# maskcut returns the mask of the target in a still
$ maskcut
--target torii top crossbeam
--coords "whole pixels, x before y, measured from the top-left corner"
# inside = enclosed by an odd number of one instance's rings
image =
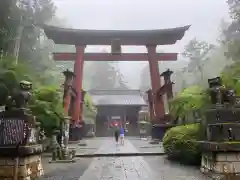
[[[187,26],[181,27],[168,29],[152,30],[81,30],[83,29],[78,30],[72,29],[62,28],[51,26],[44,26],[44,31],[48,38],[53,40],[57,44],[80,45],[111,45],[111,41],[114,39],[121,39],[121,45],[168,45],[175,44],[177,41],[182,39],[186,31],[191,26]]]

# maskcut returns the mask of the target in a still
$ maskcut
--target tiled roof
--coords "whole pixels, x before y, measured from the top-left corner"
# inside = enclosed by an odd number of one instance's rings
[[[119,90],[113,91],[115,90],[97,91],[95,89],[93,93],[93,91],[89,91],[89,93],[91,97],[93,102],[96,106],[103,105],[120,105],[131,106],[135,105],[140,106],[145,106],[147,105],[140,93],[140,91],[136,90],[131,90],[117,91]]]

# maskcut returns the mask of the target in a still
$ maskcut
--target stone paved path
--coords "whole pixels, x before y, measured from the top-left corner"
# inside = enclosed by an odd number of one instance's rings
[[[129,153],[162,153],[164,152],[163,148],[161,144],[157,145],[153,145],[149,144],[149,141],[145,141],[138,138],[128,137],[125,139],[125,143],[124,148],[121,148],[121,146],[120,146],[120,150],[115,148],[114,143],[115,143],[113,138],[111,137],[107,137],[105,138],[97,138],[89,139],[85,140],[87,145],[88,146],[81,146],[74,144],[70,144],[68,148],[72,148],[76,149],[76,154],[78,155],[91,154],[107,154],[112,153],[110,154],[119,153],[124,153],[122,154]],[[108,148],[103,148],[105,147],[110,147]]]
[[[208,180],[212,179],[206,176],[205,176],[200,172],[198,167],[189,166],[185,166],[180,164],[171,162],[167,160],[164,156],[159,156],[153,157],[155,156],[149,157],[151,156],[147,157],[144,157],[145,162],[149,165],[152,171],[153,172],[158,176],[158,180]]]
[[[104,157],[102,158],[94,158],[92,163],[89,168],[85,171],[80,180],[85,180],[89,179],[94,180],[143,180],[147,179],[152,180],[156,180],[151,172],[150,168],[147,163],[146,163],[142,157]],[[116,145],[116,144],[113,140],[107,139],[106,139],[101,147],[97,152],[98,153],[137,153],[138,149],[133,146],[131,142],[127,139],[125,139],[125,142],[123,146],[121,145]]]
[[[136,146],[136,150],[137,148],[139,152],[150,153],[164,153],[164,149],[163,148],[162,143],[156,144],[150,144],[148,143],[152,140],[142,140],[139,138],[133,138],[129,137],[130,142],[134,145],[135,148]]]
[[[86,142],[87,146],[81,146],[77,144],[69,144],[69,148],[77,149],[76,150],[76,154],[93,154],[97,152],[98,150],[102,145],[106,138],[100,138],[96,137],[98,138],[92,138],[83,140]]]
[[[115,157],[109,158],[111,157],[106,157],[104,158],[95,158],[91,165],[90,166],[84,173],[80,178],[80,180],[89,180],[87,179],[96,180],[156,180],[160,178],[154,177],[154,176],[151,172],[151,170],[147,163],[146,163],[142,157]]]
[[[96,152],[99,153],[105,154],[110,153],[135,153],[139,152],[137,148],[134,147],[130,141],[131,140],[125,139],[123,147],[122,145],[116,145],[116,144],[112,139],[106,138],[99,150]]]
[[[77,163],[69,164],[47,164],[44,168],[46,169],[45,174],[46,175],[39,180],[209,180],[208,178],[203,176],[197,168],[183,166],[178,164],[174,164],[165,159],[164,156],[141,157],[139,156],[133,156],[129,157],[107,157],[85,158],[80,158]],[[123,153],[136,152],[140,151],[138,147],[142,147],[141,142],[137,142],[138,146],[130,140],[127,139],[124,146],[116,146],[116,145],[112,138],[105,138],[97,145],[96,143],[95,146],[101,147],[95,152],[100,153],[111,153],[118,152]],[[94,143],[90,146],[94,148]]]
[[[44,173],[45,175],[39,178],[41,179],[38,180],[79,180],[79,177],[87,170],[90,165],[92,161],[92,159],[80,159],[75,163],[65,163],[61,164],[59,163],[55,163],[49,164],[47,158],[43,158],[43,165]]]
[[[199,171],[199,170],[191,167],[187,167],[179,165],[175,165],[170,163],[163,156],[149,157],[141,157],[108,157],[94,158],[91,164],[87,170],[83,174],[80,178],[80,180],[85,180],[89,179],[94,180],[208,180],[208,178],[203,176]],[[132,144],[130,140],[126,140],[124,146],[117,146],[113,141],[106,139],[102,147],[97,151],[102,153],[113,152],[118,152],[122,153],[127,152],[139,152],[138,148]],[[137,143],[141,144],[140,142]]]

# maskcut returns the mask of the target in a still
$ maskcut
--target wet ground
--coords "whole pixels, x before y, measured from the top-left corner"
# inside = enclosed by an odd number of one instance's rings
[[[80,159],[75,162],[77,163],[64,163],[60,164],[60,163],[49,164],[48,162],[48,158],[43,158],[43,160],[44,176],[39,179],[42,180],[79,180],[79,179],[84,173],[88,168],[92,162],[92,159]]]
[[[43,156],[45,175],[41,180],[148,180],[208,180],[208,178],[203,176],[199,171],[199,169],[194,167],[189,167],[169,162],[164,156],[132,156],[128,157],[106,157],[84,158],[79,158],[76,163],[60,164],[47,164],[48,158]],[[91,153],[98,152],[105,153],[120,152],[122,153],[131,151],[132,152],[142,152],[146,151],[150,152],[163,151],[161,144],[155,145],[150,145],[147,141],[141,140],[137,138],[129,138],[125,140],[124,146],[116,146],[116,145],[112,138],[94,138],[96,139],[86,140],[87,146],[83,147],[75,145],[70,145],[73,147],[77,147],[79,152],[84,153],[90,152]]]

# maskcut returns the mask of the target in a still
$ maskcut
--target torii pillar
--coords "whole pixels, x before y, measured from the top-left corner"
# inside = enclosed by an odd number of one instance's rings
[[[76,59],[74,65],[74,74],[76,75],[75,78],[74,83],[74,87],[76,91],[76,98],[74,104],[75,102],[73,109],[72,119],[76,122],[81,122],[82,120],[82,115],[79,113],[82,112],[82,107],[83,99],[82,94],[83,96],[82,90],[83,72],[84,60],[84,56],[85,46],[76,46]]]
[[[82,118],[83,100],[84,96],[83,98],[82,86],[83,76],[84,56],[85,46],[76,46],[76,55],[74,65],[74,71],[75,77],[73,85],[76,92],[76,98],[75,98],[73,103],[74,103],[72,108],[73,108],[71,116],[72,118],[71,129],[71,133],[72,133],[70,137],[71,137],[70,141],[76,141],[82,138],[81,135],[82,135],[81,128],[82,128],[84,123]]]
[[[156,45],[147,45],[148,56],[148,60],[149,64],[150,73],[152,88],[151,92],[152,98],[151,97],[152,103],[152,108],[154,109],[150,110],[153,114],[151,115],[153,119],[152,118],[153,123],[161,123],[160,119],[164,116],[165,112],[163,100],[162,98],[157,98],[157,92],[161,87],[161,81],[158,64],[156,53]]]

